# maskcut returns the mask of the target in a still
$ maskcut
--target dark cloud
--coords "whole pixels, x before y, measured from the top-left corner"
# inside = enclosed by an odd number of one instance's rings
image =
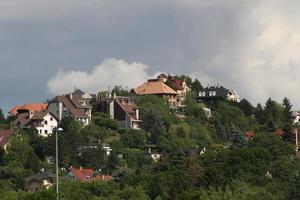
[[[164,1],[142,0],[107,1],[101,0],[82,1],[76,0],[54,0],[50,1],[26,0],[9,0],[0,3],[0,74],[0,87],[1,93],[0,106],[7,109],[17,103],[42,100],[51,97],[47,88],[48,81],[56,77],[59,69],[90,72],[106,58],[122,59],[130,63],[139,62],[149,66],[143,73],[152,74],[158,71],[169,71],[175,73],[184,73],[200,78],[203,82],[213,84],[219,82],[238,91],[243,96],[254,102],[263,101],[270,95],[279,100],[285,96],[289,96],[298,107],[296,90],[300,80],[296,75],[299,71],[299,57],[297,53],[299,49],[299,15],[297,9],[297,1],[228,1],[216,0],[208,1],[188,0],[184,1],[168,0]],[[289,88],[282,91],[278,89],[284,84]]]

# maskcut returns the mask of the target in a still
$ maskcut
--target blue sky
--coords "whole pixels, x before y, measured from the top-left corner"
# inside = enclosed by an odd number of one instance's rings
[[[6,111],[16,104],[42,101],[46,99],[71,90],[74,86],[92,92],[104,89],[109,85],[120,84],[131,87],[160,72],[168,72],[191,75],[200,79],[203,85],[221,83],[226,87],[236,89],[240,95],[248,99],[254,104],[264,101],[270,96],[280,101],[285,96],[289,97],[298,109],[300,105],[298,101],[300,95],[296,92],[300,83],[299,73],[300,29],[300,15],[297,9],[300,3],[296,0],[282,1],[257,1],[213,0],[207,1],[187,0],[183,1],[169,0],[128,0],[116,1],[92,0],[88,1],[70,0],[12,0],[0,2],[0,93],[0,107]]]

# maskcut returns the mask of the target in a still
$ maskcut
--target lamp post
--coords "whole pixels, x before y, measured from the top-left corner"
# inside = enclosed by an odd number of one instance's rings
[[[62,132],[63,130],[62,128],[58,128],[56,131],[56,194],[57,200],[59,200],[59,191],[58,176],[58,132]]]

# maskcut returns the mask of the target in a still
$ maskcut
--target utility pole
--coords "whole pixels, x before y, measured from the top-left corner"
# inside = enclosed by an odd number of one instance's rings
[[[58,170],[59,172],[58,167],[58,132],[62,132],[63,130],[62,128],[58,128],[56,131],[56,194],[57,200],[59,200],[59,189],[58,174]]]
[[[295,138],[296,142],[295,140],[296,147],[296,151],[297,153],[299,149],[298,138],[298,130],[299,129],[295,128]]]

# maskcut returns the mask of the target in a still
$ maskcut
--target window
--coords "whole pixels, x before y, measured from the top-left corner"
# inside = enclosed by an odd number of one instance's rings
[[[213,94],[211,95],[216,96],[216,91],[213,91]]]
[[[40,131],[40,134],[42,134],[42,130],[40,129],[39,133]]]
[[[46,120],[44,121],[45,125],[48,125],[48,121]]]
[[[53,121],[53,118],[51,116],[50,121]]]
[[[44,133],[47,134],[48,134],[48,130],[44,130]]]

